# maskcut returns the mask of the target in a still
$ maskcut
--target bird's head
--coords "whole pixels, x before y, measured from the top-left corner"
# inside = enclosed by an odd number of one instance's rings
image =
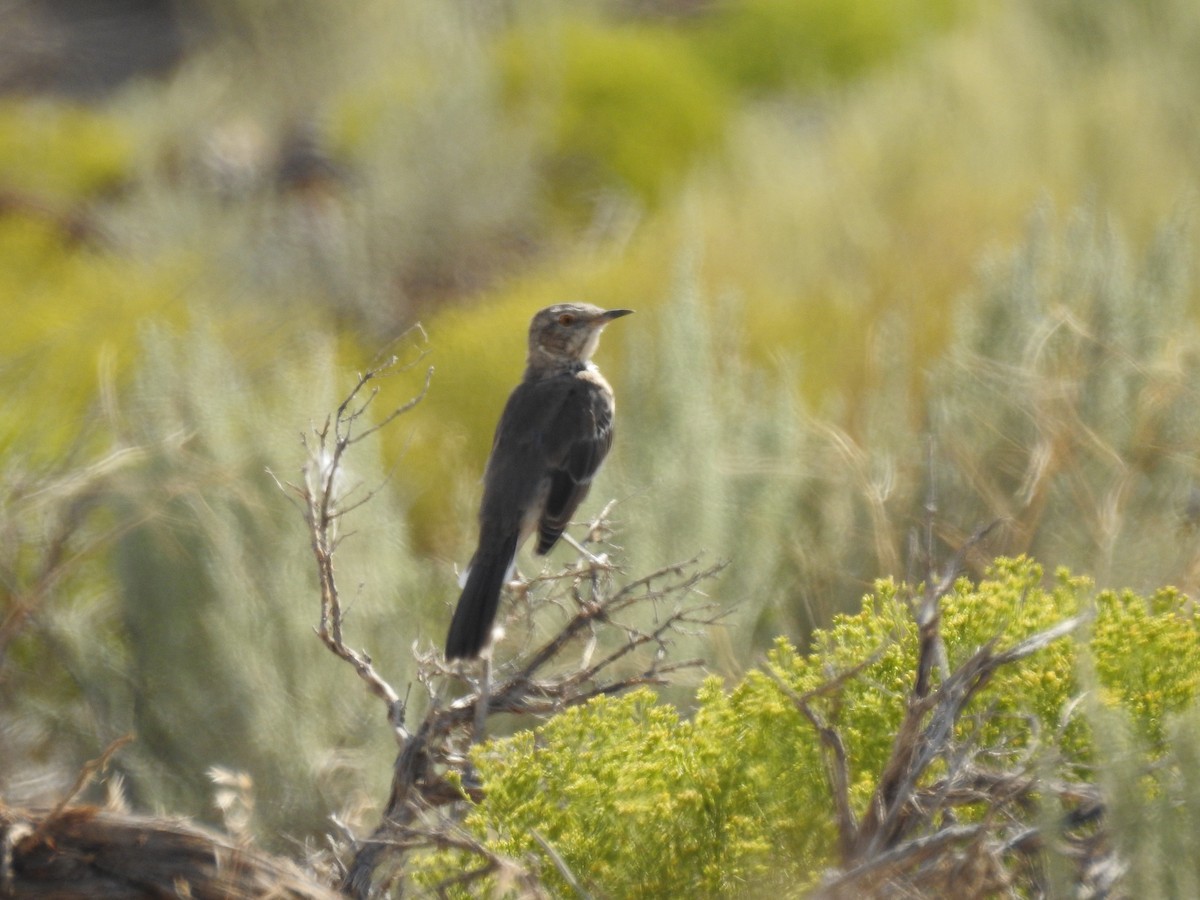
[[[628,309],[616,309],[606,310],[589,304],[575,303],[563,303],[542,309],[534,317],[530,325],[529,342],[529,364],[532,369],[563,370],[582,364],[586,364],[596,349],[602,328],[614,319],[633,313]]]

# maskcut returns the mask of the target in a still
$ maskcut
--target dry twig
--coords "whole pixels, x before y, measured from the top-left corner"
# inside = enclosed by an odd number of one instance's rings
[[[311,549],[317,565],[321,602],[321,611],[317,634],[329,650],[352,666],[371,692],[386,703],[389,722],[401,747],[412,738],[405,726],[406,704],[399,694],[376,670],[369,655],[346,644],[343,637],[343,608],[334,570],[334,556],[338,543],[338,523],[343,516],[373,498],[376,488],[355,496],[356,489],[344,490],[342,462],[347,451],[416,406],[426,394],[434,371],[429,366],[419,392],[407,402],[388,412],[379,422],[363,426],[364,418],[378,394],[378,388],[367,388],[378,379],[410,370],[421,362],[426,352],[421,350],[412,362],[401,364],[396,356],[360,375],[352,390],[321,426],[302,436],[302,442],[309,454],[303,485],[289,483],[279,485],[298,499],[309,531]],[[413,331],[423,339],[425,333],[417,326]]]

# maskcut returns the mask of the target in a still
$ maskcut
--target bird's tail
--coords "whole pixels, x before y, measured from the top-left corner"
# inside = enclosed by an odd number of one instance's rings
[[[468,659],[477,657],[489,639],[497,612],[502,587],[509,574],[515,556],[519,535],[515,532],[501,540],[490,542],[483,538],[468,571],[465,585],[454,613],[446,641],[445,654],[447,659]]]

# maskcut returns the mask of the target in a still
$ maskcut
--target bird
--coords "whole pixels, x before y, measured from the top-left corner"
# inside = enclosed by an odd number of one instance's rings
[[[449,627],[445,648],[446,659],[472,659],[480,655],[490,639],[503,585],[514,570],[517,550],[536,531],[536,553],[543,556],[555,545],[589,488],[612,444],[615,403],[613,391],[591,359],[605,325],[634,311],[629,309],[605,309],[585,303],[560,303],[540,310],[532,317],[528,338],[528,354],[523,378],[510,395],[498,422],[484,475],[477,548],[466,571],[464,585]]]

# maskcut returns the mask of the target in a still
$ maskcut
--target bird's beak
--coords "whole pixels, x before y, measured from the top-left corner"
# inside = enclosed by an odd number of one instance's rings
[[[611,309],[600,314],[594,321],[596,325],[604,325],[613,320],[633,313],[634,311],[630,309]]]

